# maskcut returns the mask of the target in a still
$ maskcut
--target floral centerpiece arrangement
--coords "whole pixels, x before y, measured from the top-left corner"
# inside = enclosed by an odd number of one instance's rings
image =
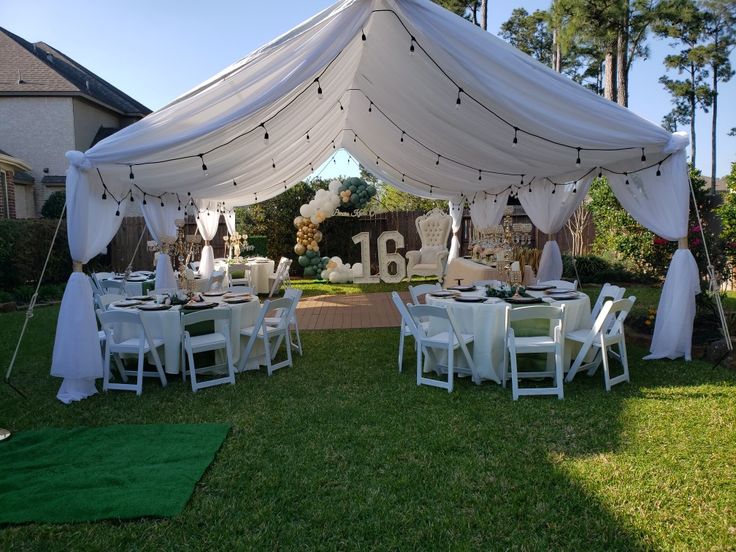
[[[521,285],[512,285],[508,286],[504,286],[501,288],[495,288],[491,286],[486,286],[486,296],[504,299],[518,296],[523,297],[531,297],[526,291],[525,287]]]

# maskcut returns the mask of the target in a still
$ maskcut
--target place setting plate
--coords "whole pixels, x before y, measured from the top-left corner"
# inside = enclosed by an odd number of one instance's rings
[[[456,292],[448,290],[437,290],[439,291],[429,292],[429,296],[440,298],[447,298],[454,297],[458,294]]]
[[[155,298],[147,295],[140,295],[138,296],[130,296],[129,298],[130,300],[143,301],[153,301],[154,299]]]
[[[454,299],[455,301],[463,303],[482,303],[486,301],[487,297],[477,296],[455,296]]]
[[[183,310],[203,310],[216,307],[218,303],[210,302],[206,302],[196,302],[184,304],[182,307]]]
[[[171,305],[160,304],[152,303],[145,303],[147,304],[142,304],[138,306],[138,310],[143,311],[163,311],[171,309]]]
[[[554,289],[554,285],[529,285],[525,288],[529,291],[546,291]]]
[[[476,286],[472,285],[456,285],[458,286],[453,286],[446,288],[449,290],[457,291],[462,292],[469,292],[474,291],[476,290]]]
[[[567,293],[559,293],[549,294],[548,298],[549,297],[556,301],[563,300],[570,300],[577,299],[581,296],[575,292],[569,292]]]
[[[208,297],[218,297],[223,296],[229,292],[222,290],[218,290],[220,291],[211,291],[203,292],[202,295]]]
[[[252,297],[249,297],[241,296],[239,297],[231,297],[223,299],[223,302],[227,304],[238,304],[247,303],[251,301],[252,301]]]
[[[136,300],[123,300],[112,303],[112,306],[119,308],[127,308],[140,305],[142,301]]]
[[[511,304],[537,304],[543,302],[542,298],[538,297],[519,297],[515,298],[513,297],[504,298],[504,301]]]

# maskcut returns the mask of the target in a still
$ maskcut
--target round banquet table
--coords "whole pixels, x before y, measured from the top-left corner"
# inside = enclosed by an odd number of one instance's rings
[[[473,343],[468,346],[481,379],[502,379],[505,342],[505,311],[507,306],[515,307],[498,298],[489,298],[483,303],[463,303],[450,298],[440,298],[426,294],[426,304],[440,306],[451,311],[456,322],[460,333],[472,334],[475,338]],[[552,301],[548,303],[557,306],[565,305],[565,332],[591,327],[591,310],[589,297],[581,292],[576,300]],[[563,365],[566,372],[570,364],[572,348],[565,346],[563,350]],[[427,354],[424,367],[424,371],[435,371],[431,358]],[[462,296],[485,296],[485,289],[466,293]],[[433,327],[437,323],[433,320],[429,328],[429,334],[445,330],[445,328]],[[465,366],[465,361],[461,354],[456,353],[455,362],[460,366]],[[544,297],[544,293],[529,291],[528,295]],[[446,362],[446,353],[444,359],[439,354],[440,362]]]
[[[176,305],[167,310],[155,311],[144,311],[130,307],[117,307],[113,302],[110,309],[138,310],[143,324],[150,337],[163,339],[164,354],[160,357],[167,374],[178,374],[181,369],[181,345],[182,341],[181,318],[182,313],[181,306]],[[231,312],[230,323],[230,335],[234,363],[237,368],[241,353],[247,344],[247,338],[240,335],[240,329],[253,325],[256,321],[261,305],[256,297],[248,302],[233,304],[223,303],[220,297],[205,297],[206,301],[219,303],[216,309],[227,309]],[[261,341],[255,343],[254,349],[247,364],[245,369],[257,369],[259,365],[258,357],[264,353]],[[120,333],[122,340],[137,336],[135,328],[127,324],[122,324],[114,330]],[[221,328],[222,322],[217,321],[215,325],[216,332]]]

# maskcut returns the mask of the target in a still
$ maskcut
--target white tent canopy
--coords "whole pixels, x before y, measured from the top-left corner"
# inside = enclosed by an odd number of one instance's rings
[[[309,175],[338,148],[345,148],[376,176],[414,194],[459,202],[476,197],[505,199],[516,193],[534,222],[548,233],[556,232],[583,197],[592,178],[602,173],[609,177],[616,195],[638,221],[670,240],[686,237],[689,196],[685,158],[686,136],[675,135],[594,94],[428,0],[343,0],[243,59],[160,110],[104,140],[85,153],[70,152],[67,186],[69,237],[74,261],[85,263],[114,237],[126,202],[148,199],[184,207],[193,200],[199,210],[214,210],[218,202],[243,206],[273,197]],[[66,378],[62,400],[72,400],[93,392],[89,377],[102,373],[92,334],[84,346],[68,348],[67,320],[72,308],[86,311],[90,331],[94,323],[91,300],[84,300],[86,281],[74,273],[67,288],[58,325],[52,373]],[[688,356],[693,317],[683,309],[681,326],[656,339],[652,351],[656,356]],[[691,289],[698,284],[692,256],[687,254],[688,277],[676,280]],[[684,303],[694,310],[694,295]],[[101,234],[97,220],[107,219]],[[81,373],[88,380],[71,382]]]

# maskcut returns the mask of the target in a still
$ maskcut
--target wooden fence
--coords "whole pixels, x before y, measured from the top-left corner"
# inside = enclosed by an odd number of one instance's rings
[[[421,248],[421,243],[415,227],[415,219],[425,213],[417,211],[406,211],[375,214],[371,216],[355,217],[337,216],[327,220],[321,226],[324,238],[320,245],[322,255],[341,257],[345,263],[360,262],[360,247],[352,242],[352,236],[365,231],[370,232],[371,264],[374,272],[378,271],[378,254],[376,240],[383,231],[397,230],[404,236],[405,244],[402,254]],[[153,267],[153,254],[147,250],[146,242],[152,238],[145,226],[143,217],[126,217],[118,233],[110,245],[109,251],[113,270],[124,271],[132,259],[133,269],[146,269]],[[459,236],[461,243],[461,254],[467,254],[472,238],[472,222],[467,210],[463,217]],[[222,238],[226,233],[226,226],[222,220],[215,237],[211,243],[216,258],[225,256],[225,246]],[[269,244],[269,250],[274,257],[285,256],[295,260],[296,256],[293,252],[293,242],[283,244]],[[555,236],[563,253],[570,250],[572,241],[569,231],[565,228]],[[534,227],[532,234],[532,247],[542,248],[549,237]],[[587,252],[594,237],[594,227],[590,222],[585,230],[583,241]],[[188,217],[186,225],[186,234],[193,234],[196,230],[196,224],[193,217]],[[515,223],[531,222],[519,208],[513,218]],[[141,234],[144,234],[137,252],[133,255]],[[292,265],[297,273],[296,261]]]

